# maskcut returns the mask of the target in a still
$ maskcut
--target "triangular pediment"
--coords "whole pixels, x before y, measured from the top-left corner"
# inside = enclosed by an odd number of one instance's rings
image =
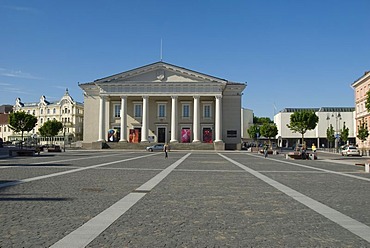
[[[229,81],[222,79],[198,72],[166,63],[164,62],[158,62],[152,64],[141,67],[131,70],[107,77],[93,81],[98,84],[103,83],[128,82],[208,82],[221,83],[225,84]]]

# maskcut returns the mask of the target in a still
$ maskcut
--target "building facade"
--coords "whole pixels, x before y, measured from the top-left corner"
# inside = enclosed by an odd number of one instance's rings
[[[12,135],[12,130],[8,127],[9,119],[9,112],[10,114],[13,110],[13,106],[11,105],[1,105],[0,108],[0,143],[9,141],[9,136]]]
[[[367,110],[365,105],[367,100],[367,93],[370,89],[370,71],[366,71],[363,76],[358,79],[351,85],[354,90],[354,96],[356,109],[355,114],[355,126],[358,127],[362,125],[363,123],[369,130],[370,126],[370,114]],[[362,142],[357,137],[357,142],[360,148],[370,149],[370,137],[368,137],[366,141]]]
[[[314,142],[316,146],[321,148],[336,147],[341,144],[340,135],[340,131],[343,127],[344,123],[349,130],[349,143],[353,144],[355,143],[356,131],[354,122],[355,108],[351,107],[324,107],[320,108],[285,108],[274,116],[274,121],[278,129],[277,141],[278,139],[278,146],[283,147],[293,147],[297,144],[301,143],[301,133],[293,133],[287,126],[290,122],[290,115],[297,111],[307,110],[310,111],[314,111],[319,118],[318,124],[315,129],[309,130],[304,134],[304,138],[308,147],[310,147]],[[327,138],[327,131],[331,124],[332,125],[335,133],[336,139],[334,144],[329,145]]]
[[[73,99],[70,95],[67,89],[62,98],[58,101],[54,102],[50,102],[46,100],[45,96],[41,96],[39,102],[23,103],[20,98],[17,98],[14,107],[14,111],[23,111],[27,113],[36,116],[38,121],[36,127],[31,131],[24,135],[29,136],[36,137],[38,132],[38,128],[42,126],[47,121],[56,120],[63,123],[63,130],[55,138],[55,143],[60,144],[66,141],[71,142],[82,140],[83,134],[83,122],[84,108],[83,104],[75,101]],[[12,140],[19,140],[21,135],[14,134],[9,138]],[[40,137],[42,143],[48,142]]]
[[[165,143],[197,143],[202,142],[215,144],[215,149],[236,148],[241,144],[241,98],[242,92],[246,86],[244,83],[236,83],[163,62],[159,62],[79,85],[84,92],[85,114],[84,131],[84,143],[115,141],[138,143],[152,142]]]

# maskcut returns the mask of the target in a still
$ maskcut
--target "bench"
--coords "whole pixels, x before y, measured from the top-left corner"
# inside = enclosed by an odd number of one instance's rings
[[[34,156],[35,154],[35,149],[10,149],[9,152],[9,156]]]

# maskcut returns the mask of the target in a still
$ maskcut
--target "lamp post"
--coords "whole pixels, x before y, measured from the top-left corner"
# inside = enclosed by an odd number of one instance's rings
[[[63,150],[65,153],[65,128],[66,130],[65,125],[63,125],[63,138],[64,136],[63,143]]]
[[[330,126],[329,127],[330,115],[328,112],[326,119],[328,122],[328,129],[326,130],[329,130]],[[327,140],[327,147],[329,150],[330,147],[330,143],[328,138]]]
[[[335,139],[335,148],[338,153],[339,138],[339,134],[338,125],[339,122],[339,129],[340,127],[341,114],[339,113],[335,113],[337,114],[332,114],[332,117],[335,117],[336,121],[336,127],[335,134],[336,132]]]

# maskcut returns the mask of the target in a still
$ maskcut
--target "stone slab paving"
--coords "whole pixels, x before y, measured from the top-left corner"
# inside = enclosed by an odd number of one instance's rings
[[[87,247],[283,247],[370,247],[369,243],[327,218],[309,208],[213,152],[195,152],[188,157],[150,191],[143,192],[144,196],[91,242]],[[49,161],[56,165],[67,164],[72,167],[87,167],[85,170],[4,188],[0,188],[0,247],[48,247],[61,239],[131,193],[184,156],[188,152],[171,152],[168,160],[164,159],[161,153],[146,157],[151,153],[139,152],[117,154],[98,151],[87,154],[86,152],[57,155]],[[259,157],[254,157],[241,153],[224,153],[224,155],[285,185],[369,226],[370,212],[360,205],[369,205],[370,194],[365,191],[358,194],[359,190],[369,188],[369,182],[339,175],[335,175]],[[22,167],[0,169],[0,174],[4,171],[9,171],[1,177],[6,180],[12,177],[32,173],[52,173],[62,168],[20,166]],[[300,161],[304,164],[309,162],[318,168],[323,165],[316,161]],[[93,158],[62,162],[63,159],[80,158],[85,156]],[[105,164],[99,167],[91,168],[97,164]],[[281,156],[270,157],[279,160]],[[41,156],[38,161],[46,161]],[[351,166],[342,169],[350,170]]]

